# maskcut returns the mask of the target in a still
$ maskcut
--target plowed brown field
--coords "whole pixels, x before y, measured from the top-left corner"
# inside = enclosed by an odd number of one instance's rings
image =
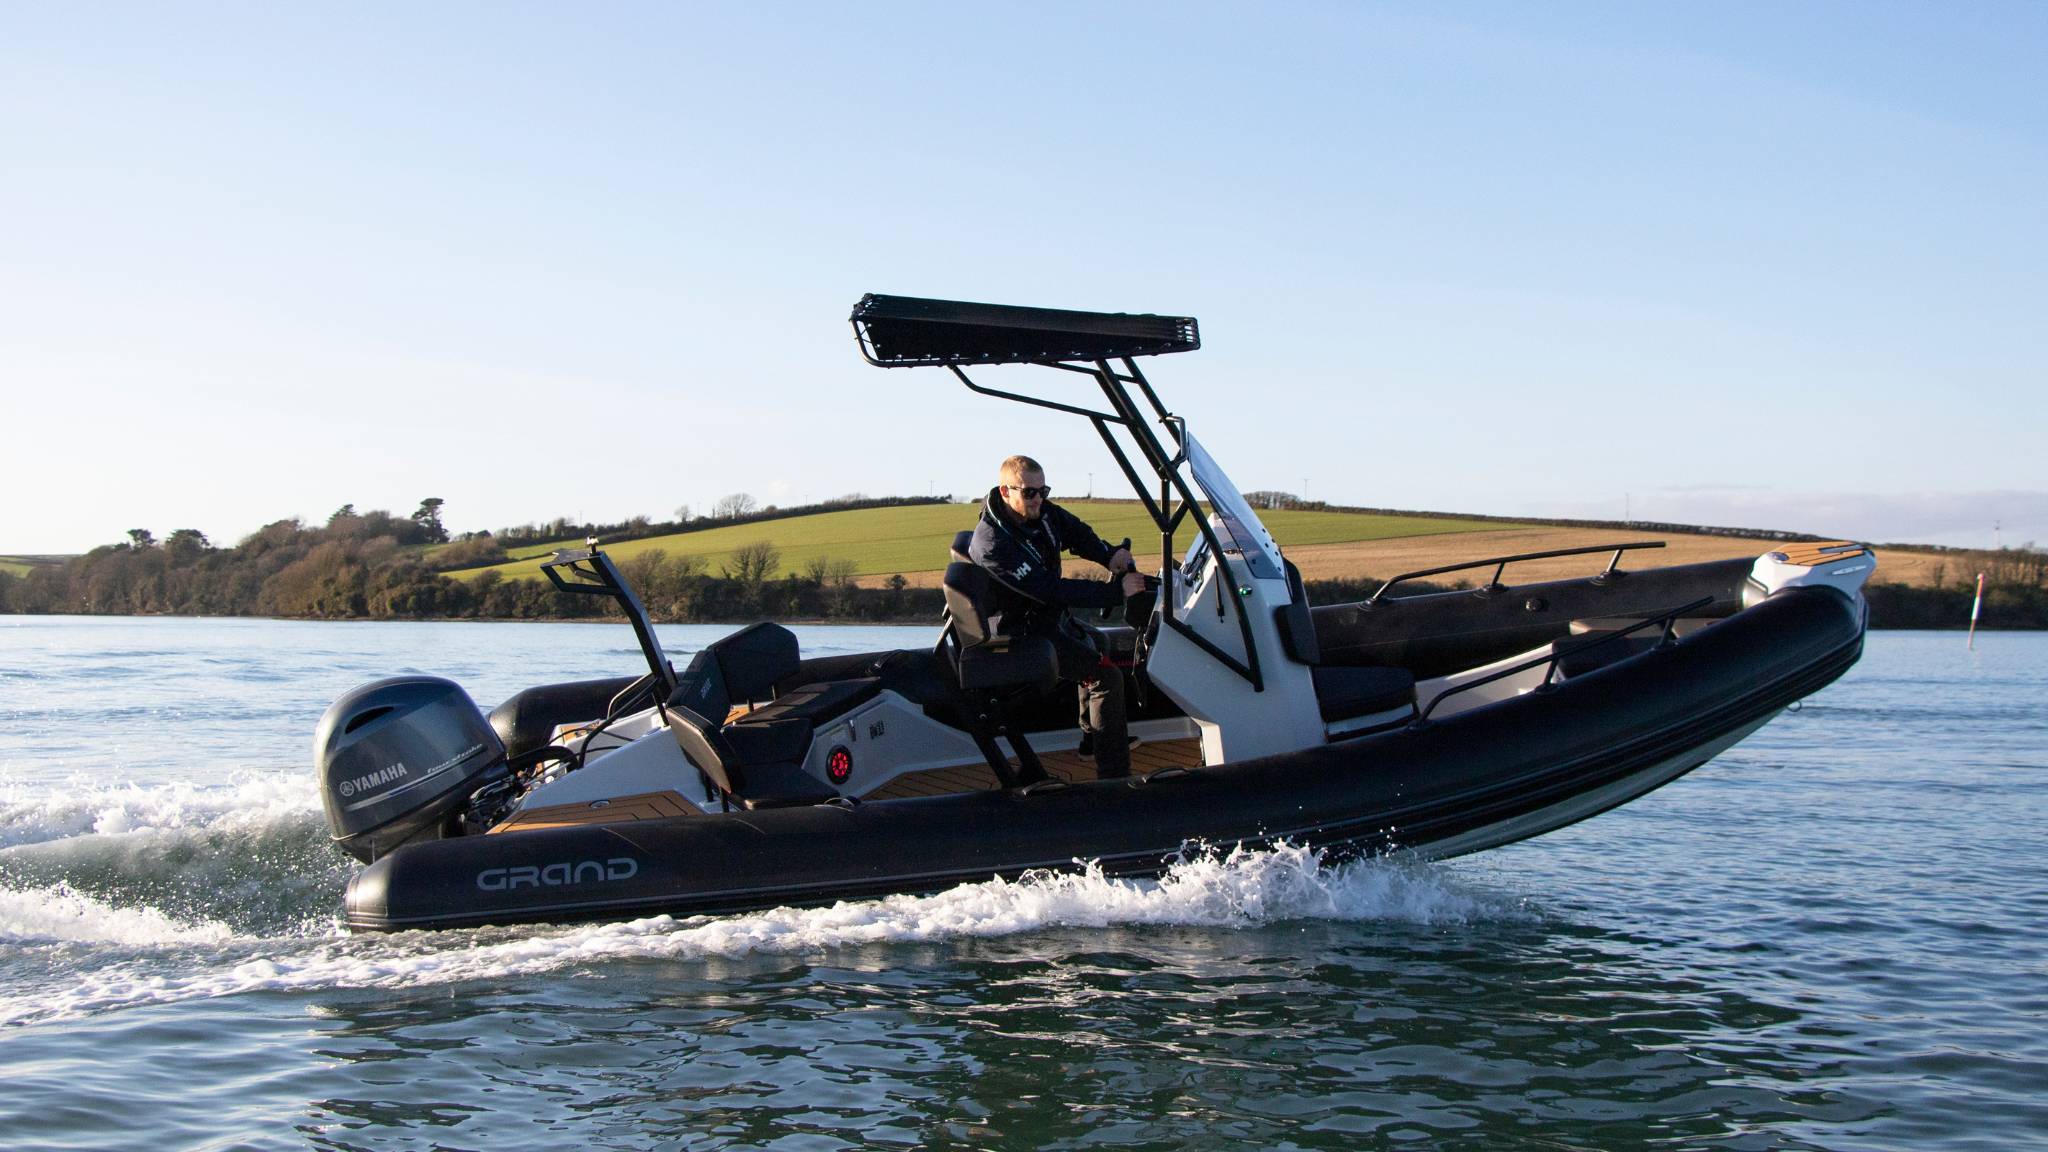
[[[1398,574],[1495,556],[1653,540],[1665,542],[1663,549],[1639,551],[1624,557],[1623,568],[1648,568],[1740,557],[1754,557],[1779,546],[1779,542],[1730,536],[1551,527],[1516,527],[1499,530],[1398,538],[1352,543],[1296,546],[1286,551],[1307,580],[1387,578]],[[1927,586],[1945,560],[1940,554],[1880,549],[1877,580]],[[1602,569],[1611,554],[1601,553],[1512,565],[1504,579],[1512,583],[1590,575]],[[903,573],[912,587],[937,587],[942,570]],[[1067,573],[1078,577],[1100,568],[1068,557]],[[1490,569],[1460,574],[1477,585],[1490,575]],[[1139,557],[1141,570],[1157,570],[1155,555]],[[863,586],[881,586],[888,577],[862,577]]]

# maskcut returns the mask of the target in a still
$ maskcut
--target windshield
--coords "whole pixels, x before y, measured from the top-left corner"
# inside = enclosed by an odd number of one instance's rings
[[[1282,561],[1276,542],[1234,484],[1190,432],[1186,432],[1184,446],[1193,479],[1205,495],[1215,515],[1212,521],[1224,546],[1237,549],[1242,553],[1253,576],[1258,578],[1284,579]]]

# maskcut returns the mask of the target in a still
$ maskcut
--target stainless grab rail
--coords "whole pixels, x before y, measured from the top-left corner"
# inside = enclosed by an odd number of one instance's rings
[[[1626,551],[1666,547],[1664,541],[1645,541],[1611,545],[1595,545],[1489,558],[1401,574],[1387,581],[1371,596],[1361,603],[1361,608],[1377,607],[1388,590],[1401,583],[1418,578],[1495,565],[1495,573],[1484,588],[1497,589],[1501,587],[1500,578],[1506,566],[1516,562],[1612,551],[1614,555],[1607,566],[1595,579],[1606,579],[1616,575],[1622,554]]]

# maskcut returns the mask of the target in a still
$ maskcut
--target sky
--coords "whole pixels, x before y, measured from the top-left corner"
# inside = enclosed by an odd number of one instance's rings
[[[1203,349],[1146,362],[1147,375],[1238,483],[1342,504],[1502,515],[1661,520],[1979,547],[2048,539],[2048,4],[1578,4],[42,4],[0,0],[0,553],[64,553],[190,526],[222,545],[287,516],[318,524],[343,503],[404,513],[437,496],[451,530],[700,513],[731,492],[786,506],[852,494],[979,494],[1009,453],[1037,456],[1060,495],[1128,495],[1101,441],[1077,419],[973,396],[940,370],[878,370],[860,360],[846,316],[864,292],[1199,317]],[[991,382],[1078,401],[1081,377],[1006,370]]]

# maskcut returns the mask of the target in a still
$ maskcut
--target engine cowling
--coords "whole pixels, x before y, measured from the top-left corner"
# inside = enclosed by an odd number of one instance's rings
[[[507,770],[504,746],[480,710],[460,686],[444,678],[414,675],[382,679],[352,690],[330,705],[315,734],[314,752],[323,802],[333,839],[345,852],[367,863],[407,842],[440,838],[456,812],[480,786],[503,777]]]

